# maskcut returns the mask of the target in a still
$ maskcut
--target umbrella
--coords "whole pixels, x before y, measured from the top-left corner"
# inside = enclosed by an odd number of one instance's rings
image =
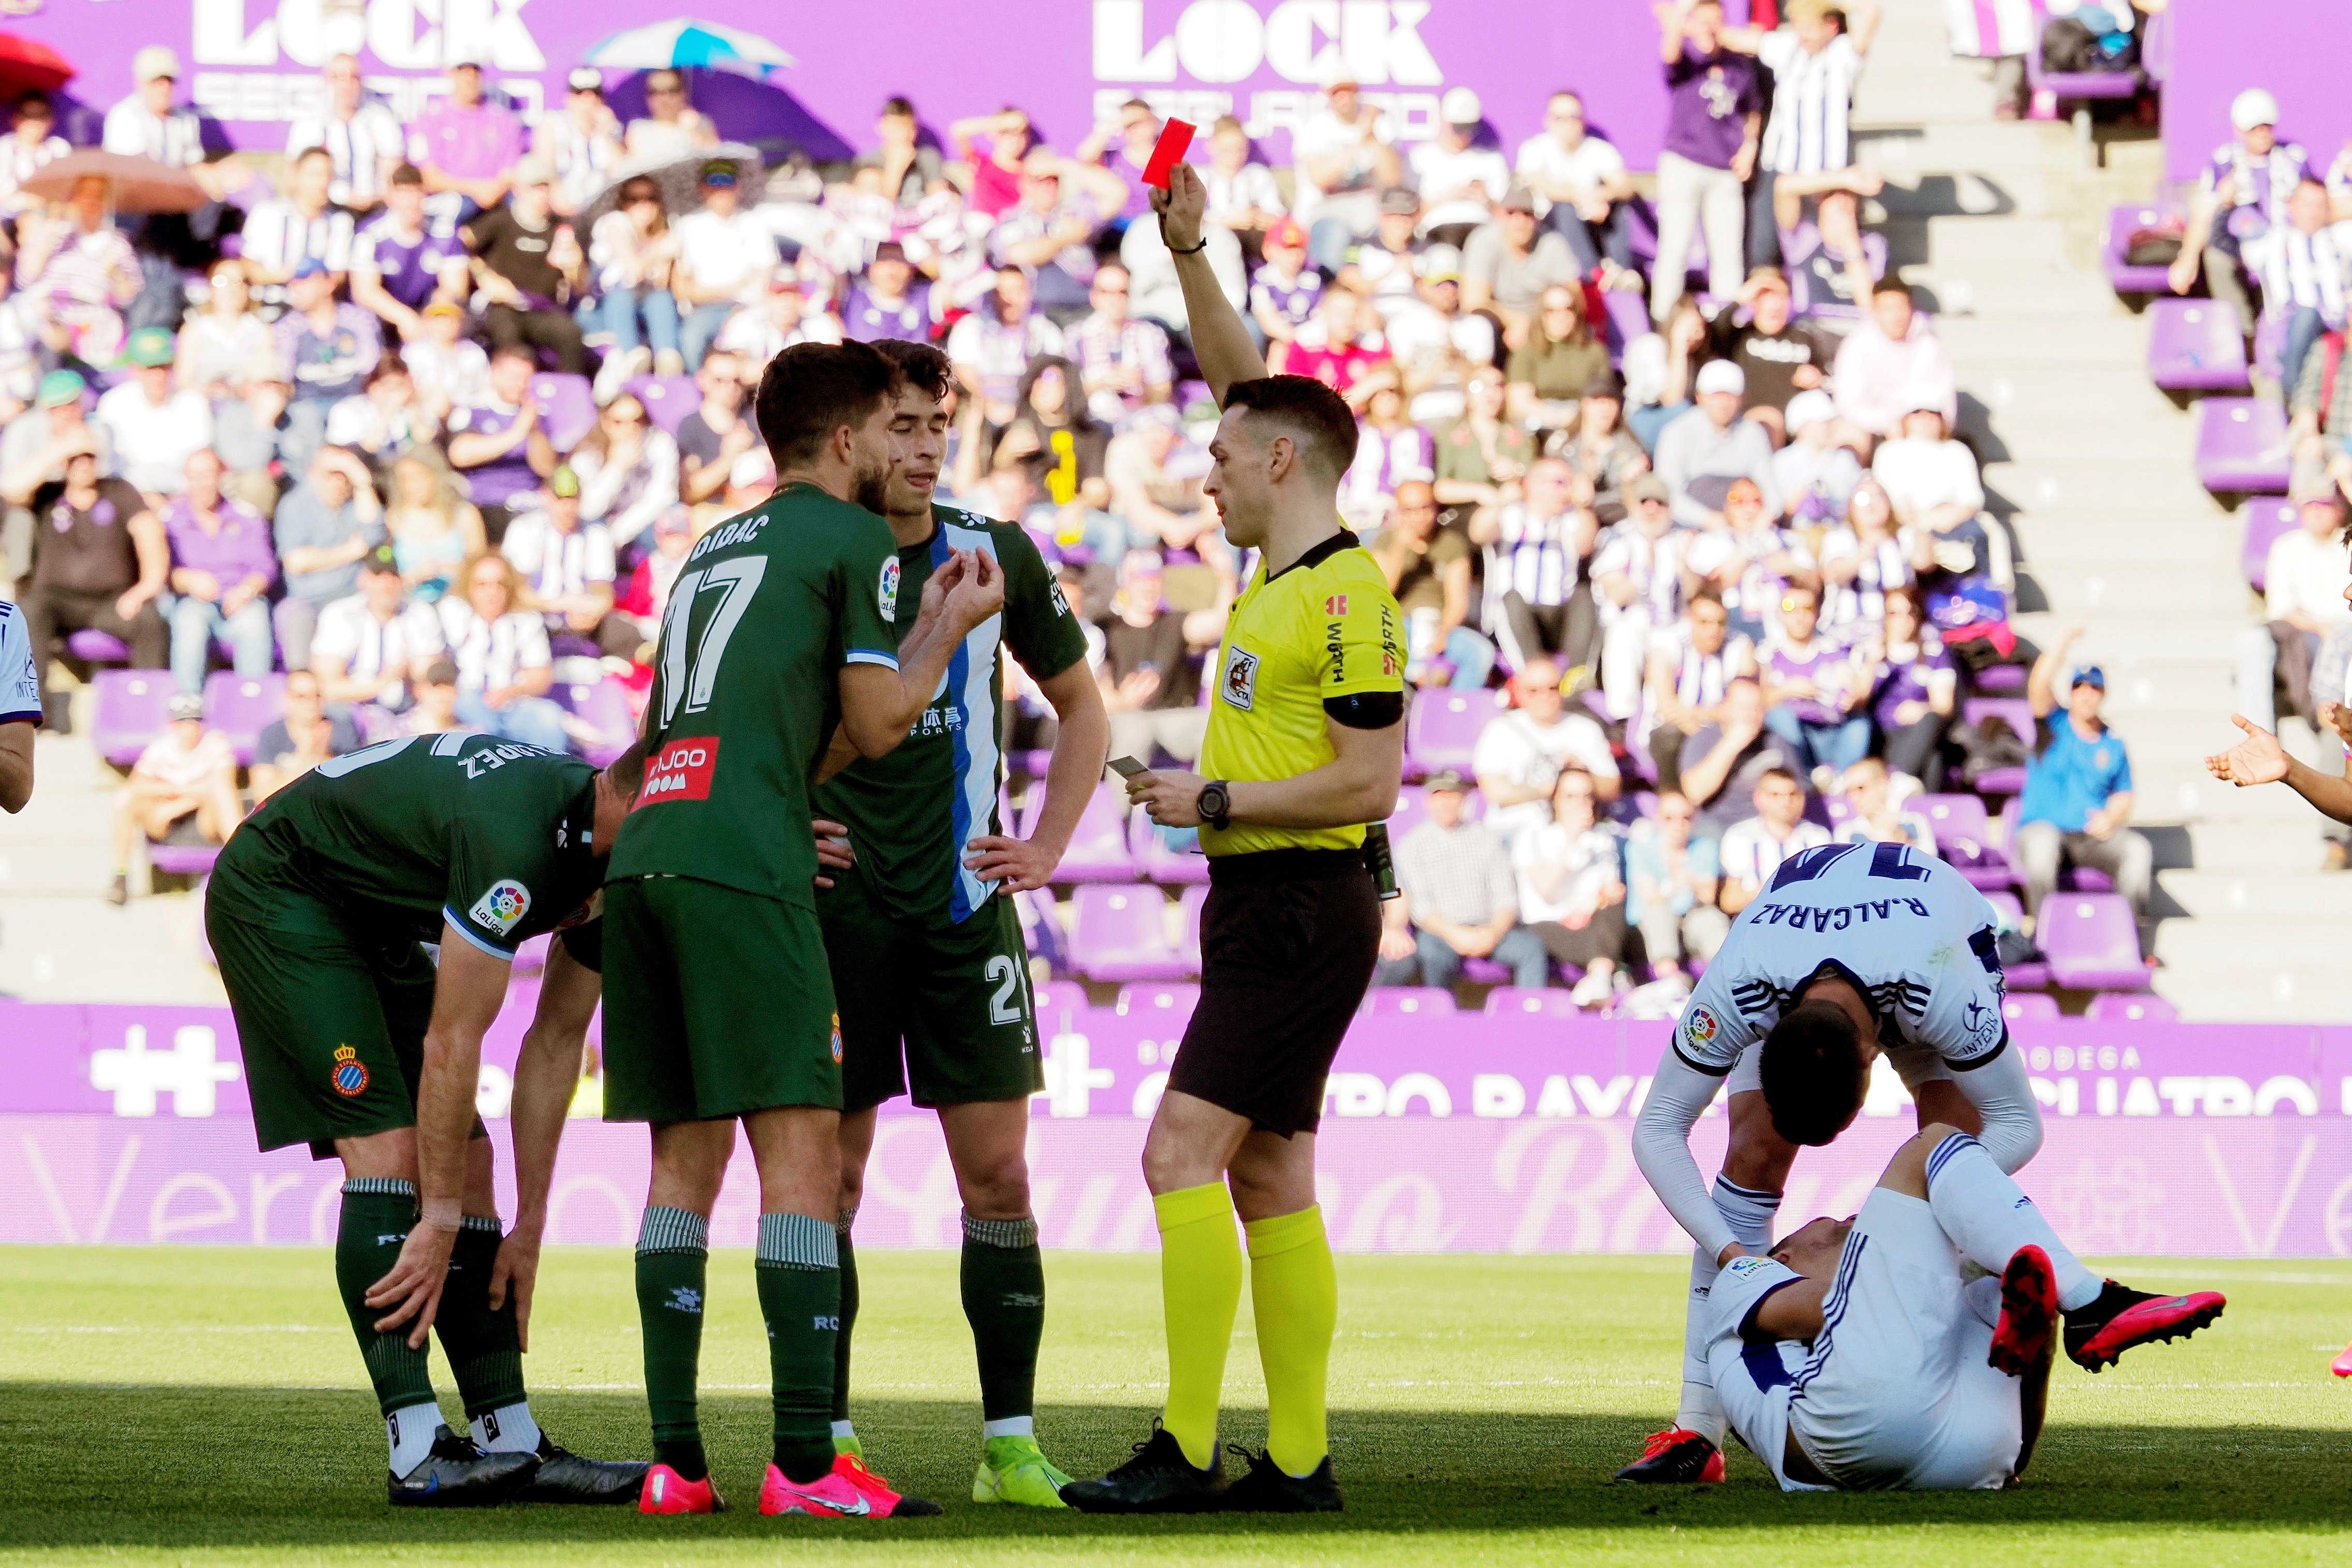
[[[129,156],[95,150],[79,150],[46,164],[21,183],[23,192],[47,200],[66,201],[80,179],[95,176],[109,181],[113,209],[123,214],[192,213],[205,205],[211,197],[189,172],[142,156]]]
[[[794,67],[797,62],[778,46],[758,35],[693,18],[680,17],[620,32],[606,38],[585,54],[584,63],[594,67],[626,69],[706,68],[765,78],[772,70]]]
[[[700,183],[703,168],[713,160],[732,162],[737,167],[741,205],[747,209],[760,202],[768,176],[759,150],[746,143],[726,142],[681,157],[627,161],[615,167],[611,183],[583,206],[572,221],[577,231],[587,234],[603,215],[617,209],[619,190],[631,180],[649,176],[660,185],[665,211],[673,217],[699,209],[703,204]]]
[[[0,34],[0,94],[11,98],[30,90],[54,91],[77,74],[75,68],[49,47],[35,40],[10,34]]]

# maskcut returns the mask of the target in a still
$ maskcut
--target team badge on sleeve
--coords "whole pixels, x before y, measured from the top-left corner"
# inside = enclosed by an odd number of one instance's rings
[[[364,1063],[359,1061],[355,1048],[347,1043],[337,1046],[333,1055],[335,1064],[331,1073],[331,1084],[338,1094],[347,1098],[354,1098],[365,1092],[370,1082],[370,1074]]]
[[[523,883],[509,879],[495,883],[470,909],[468,917],[502,936],[510,933],[527,913],[530,904],[530,894]]]
[[[880,570],[877,591],[877,605],[881,619],[887,622],[894,622],[902,570],[898,558],[895,554],[885,559]]]

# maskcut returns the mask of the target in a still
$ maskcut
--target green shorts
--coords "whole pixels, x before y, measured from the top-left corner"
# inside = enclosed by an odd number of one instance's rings
[[[665,1123],[732,1118],[768,1109],[842,1106],[842,1047],[817,920],[811,908],[693,878],[653,875],[608,883],[604,890],[604,1113],[606,1120]]]
[[[863,1110],[910,1091],[915,1104],[929,1107],[1020,1099],[1045,1088],[1025,945],[1012,899],[994,896],[960,925],[908,923],[881,911],[854,885],[820,895],[820,914],[840,1019],[845,1108]]]
[[[318,1158],[332,1157],[334,1141],[414,1126],[425,1037],[432,1011],[437,971],[416,941],[367,940],[347,931],[331,908],[306,893],[258,883],[240,884],[226,856],[206,903],[206,931],[234,1015],[260,1149],[308,1143]]]

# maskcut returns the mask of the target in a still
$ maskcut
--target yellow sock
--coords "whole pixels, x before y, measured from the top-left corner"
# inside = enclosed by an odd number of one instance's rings
[[[1170,1373],[1163,1423],[1195,1468],[1207,1469],[1215,1458],[1217,1422],[1224,1365],[1244,1281],[1244,1269],[1230,1193],[1220,1182],[1156,1196],[1154,1203],[1162,1247],[1163,1301]]]
[[[1336,1274],[1318,1206],[1292,1214],[1247,1223],[1254,1316],[1268,1401],[1269,1458],[1286,1474],[1301,1478],[1313,1472],[1328,1451],[1326,1425],[1328,1361],[1336,1326],[1337,1301]]]

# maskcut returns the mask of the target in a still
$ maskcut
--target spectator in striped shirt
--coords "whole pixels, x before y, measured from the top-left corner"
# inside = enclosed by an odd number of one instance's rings
[[[1111,261],[1098,268],[1088,294],[1093,311],[1072,327],[1066,336],[1066,353],[1080,369],[1090,410],[1097,419],[1114,423],[1144,403],[1168,402],[1172,395],[1173,379],[1167,332],[1156,323],[1129,316],[1130,276],[1124,266]]]
[[[522,580],[503,556],[487,553],[467,563],[463,578],[465,592],[446,594],[437,603],[444,643],[458,671],[457,716],[467,726],[506,739],[560,752],[569,746],[562,710],[545,695],[553,685],[552,660],[544,622],[539,613],[522,607]]]
[[[193,170],[204,162],[205,153],[200,120],[194,108],[174,103],[180,68],[176,53],[167,47],[156,45],[141,48],[133,57],[134,93],[112,105],[104,118],[102,150],[116,154],[151,158],[174,168]]]
[[[284,287],[303,262],[315,260],[333,276],[338,287],[352,267],[355,223],[352,214],[334,204],[330,193],[336,174],[332,156],[325,147],[316,145],[293,157],[291,183],[287,195],[258,203],[248,215],[243,234],[243,260],[264,299],[282,299]]]
[[[2286,322],[2282,367],[2282,385],[2293,389],[2301,378],[2303,363],[2326,332],[2341,332],[2347,324],[2347,256],[2330,225],[2330,198],[2320,181],[2307,176],[2296,185],[2287,203],[2286,223],[2272,231],[2260,246],[2264,315]]]
[[[574,67],[567,78],[567,93],[562,114],[543,118],[536,132],[537,145],[551,158],[557,170],[555,209],[566,217],[574,214],[608,183],[624,155],[621,123],[604,98],[602,73],[595,67]]]
[[[1852,142],[1851,110],[1853,89],[1882,18],[1877,0],[1791,0],[1785,12],[1786,25],[1769,33],[1753,27],[1724,28],[1724,46],[1756,57],[1774,76],[1773,101],[1761,148],[1762,171],[1747,229],[1749,264],[1780,263],[1779,231],[1797,228],[1805,198],[1842,190],[1875,196],[1884,183],[1876,173],[1855,165]]]
[[[2186,243],[2168,270],[2168,282],[2175,294],[2186,294],[2194,287],[2201,267],[2210,297],[2236,307],[2242,323],[2250,329],[2254,319],[2243,243],[2284,224],[2289,194],[2311,170],[2305,148],[2277,137],[2278,105],[2271,93],[2257,88],[2240,92],[2230,108],[2234,139],[2220,147],[2200,175],[2185,226]]]
[[[1486,622],[1512,668],[1524,670],[1538,656],[1552,653],[1570,666],[1590,663],[1597,634],[1597,617],[1591,592],[1583,579],[1583,563],[1594,553],[1599,524],[1591,511],[1575,501],[1576,475],[1564,460],[1548,457],[1534,462],[1523,481],[1524,498],[1496,507],[1481,507],[1469,524],[1470,538],[1486,549]]]
[[[347,52],[331,56],[323,69],[324,99],[319,112],[297,117],[289,128],[285,152],[290,159],[315,146],[329,152],[333,169],[328,193],[333,203],[362,214],[383,204],[392,172],[404,162],[404,131],[387,104],[364,89],[358,57]]]
[[[128,239],[109,221],[109,189],[105,180],[92,176],[77,180],[62,218],[28,211],[19,218],[16,277],[22,281],[19,309],[50,350],[96,365],[113,363],[121,352],[127,331],[123,314],[139,294],[143,281],[140,262]]]

